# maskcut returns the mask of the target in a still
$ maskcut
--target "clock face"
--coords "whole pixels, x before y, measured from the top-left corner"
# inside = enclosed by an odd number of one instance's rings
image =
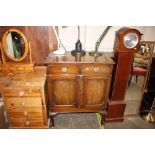
[[[125,47],[130,49],[135,47],[138,43],[139,39],[138,40],[138,35],[135,33],[132,32],[128,33],[125,37],[124,35],[123,42],[124,40],[124,45]]]

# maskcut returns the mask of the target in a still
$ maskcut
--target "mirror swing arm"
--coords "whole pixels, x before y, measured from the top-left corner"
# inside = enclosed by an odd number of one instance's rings
[[[28,42],[25,36],[20,30],[14,29],[8,29],[4,34],[2,38],[2,43],[0,43],[0,47],[2,60],[2,64],[0,66],[0,70],[3,72],[8,72],[12,71],[14,72],[19,71],[17,72],[22,71],[26,72],[29,71],[33,71],[34,66],[34,62],[32,60],[31,46],[29,40]],[[16,35],[18,35],[19,38],[16,37],[18,36],[15,36],[15,39],[20,39],[20,43],[21,46],[21,41],[23,42],[24,46],[24,50],[22,52],[23,54],[18,57],[12,57],[8,54],[10,54],[7,49],[8,49],[7,38],[9,34],[10,33],[16,33]],[[12,43],[12,47],[11,47],[13,52],[15,52],[14,49],[13,39],[11,38]],[[14,47],[17,47],[17,43],[16,46]],[[20,46],[20,47],[21,49],[22,47]],[[11,35],[12,37],[12,34]],[[16,49],[17,51],[17,48]],[[7,62],[8,61],[10,62]]]
[[[3,48],[2,47],[2,43],[0,41],[0,45],[1,57],[1,61],[4,65],[6,62],[4,55]]]

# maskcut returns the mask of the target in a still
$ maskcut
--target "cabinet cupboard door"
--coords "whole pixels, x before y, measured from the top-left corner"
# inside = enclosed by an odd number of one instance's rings
[[[84,76],[83,79],[83,100],[82,107],[102,107],[106,106],[106,104],[108,97],[110,82],[111,77],[109,76]]]
[[[49,76],[48,79],[48,102],[50,107],[48,108],[52,109],[55,108],[59,108],[76,107],[77,105],[78,99],[78,95],[79,89],[78,80],[76,76],[66,75],[60,75],[58,76]]]

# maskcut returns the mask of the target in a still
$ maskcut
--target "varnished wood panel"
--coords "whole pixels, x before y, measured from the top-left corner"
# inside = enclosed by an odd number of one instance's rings
[[[48,78],[48,100],[50,104],[50,107],[63,106],[75,106],[77,101],[77,93],[76,95],[77,87],[77,81],[75,76],[69,76],[67,79],[67,76],[62,76],[61,78],[59,77],[51,76],[49,77]]]
[[[46,26],[32,26],[28,27],[28,32],[29,38],[28,38],[31,43],[31,47],[33,51],[34,54],[35,52],[34,56],[38,54],[38,50],[37,52],[38,49],[43,50],[49,50],[49,36],[48,27]]]
[[[94,75],[99,75],[97,74],[101,75],[100,74],[102,75],[107,74],[111,74],[112,70],[112,64],[111,66],[109,65],[101,65],[103,66],[99,65],[83,65],[82,68],[82,74],[85,75],[93,74]]]
[[[8,113],[9,117],[12,118],[16,119],[21,118],[30,118],[28,119],[35,118],[42,119],[43,118],[43,114],[40,110],[40,112],[27,112],[27,109],[24,109],[23,113],[20,109],[20,112],[12,112],[12,111]]]
[[[124,119],[124,113],[126,105],[123,101],[121,102],[122,101],[118,101],[116,102],[112,102],[108,104],[108,112],[106,116],[106,122],[115,121],[123,121]]]
[[[7,109],[9,113],[12,112],[18,113],[21,112],[26,112],[24,111],[29,112],[37,112],[42,113],[43,109],[42,111],[42,108],[30,107],[32,108],[20,108],[16,107],[18,108],[11,107],[7,107]]]
[[[59,107],[58,106],[51,109],[52,112],[63,112],[61,113],[66,112],[98,112],[102,111],[106,109],[106,105],[97,104],[99,105],[87,106],[80,106],[80,108],[73,106],[61,106],[61,108]]]
[[[4,89],[3,87],[3,92],[4,96],[21,96],[19,97],[26,96],[36,96],[34,97],[39,96],[40,96],[40,88],[36,87],[5,87]]]
[[[57,47],[55,36],[53,31],[52,27],[44,26],[31,26],[29,27],[28,28],[28,32],[29,40],[31,44],[32,56],[33,60],[35,60],[37,66],[38,65],[43,65],[46,63],[44,63],[47,56],[49,52],[55,50]]]
[[[77,61],[76,57],[71,55],[70,51],[65,53],[67,54],[59,56],[53,55],[52,56],[52,52],[50,53],[49,54],[45,61],[45,64],[48,65],[54,64],[57,65],[55,64],[61,65],[59,64],[63,65],[70,64],[70,65],[75,64],[80,65],[84,64],[95,65],[113,65],[114,63],[111,58],[104,53],[102,56],[95,59],[94,57],[89,55],[89,51],[87,51],[85,55],[81,57],[80,61]]]
[[[112,101],[117,101],[124,100],[124,98],[127,86],[128,79],[132,64],[133,56],[133,54],[131,53],[127,53],[117,54],[116,52],[116,56],[115,59],[117,63],[117,65],[116,63],[113,71],[113,75],[111,89],[110,97]]]
[[[51,66],[48,66],[47,70],[47,74],[78,74],[79,72],[79,68],[77,66],[69,65],[60,65],[62,66],[54,65],[55,66],[49,65]]]
[[[12,63],[9,63],[5,64],[0,64],[0,72],[6,73],[4,72],[9,73],[18,73],[23,72],[21,73],[25,72],[28,72],[33,71],[33,66],[34,68],[33,64],[19,63],[14,64]]]
[[[56,105],[66,105],[75,104],[75,84],[74,80],[56,80],[58,81],[54,81],[53,85],[55,86],[53,86],[54,92],[54,101]]]
[[[19,128],[22,127],[20,128],[26,127],[24,128],[29,128],[32,127],[30,128],[34,127],[32,128],[39,127],[44,127],[44,124],[43,119],[36,119],[38,118],[32,119],[22,119],[24,118],[15,119],[11,118],[10,121],[10,128],[13,128],[11,127],[15,128]]]
[[[89,106],[93,105],[104,104],[106,96],[106,92],[107,82],[104,78],[88,78],[84,77],[83,84],[83,91],[84,105]]]
[[[0,129],[3,129],[7,127],[7,126],[4,114],[4,105],[0,107]]]

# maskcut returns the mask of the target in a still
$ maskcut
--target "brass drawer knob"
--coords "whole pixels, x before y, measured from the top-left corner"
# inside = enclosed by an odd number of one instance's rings
[[[14,74],[11,72],[7,74],[9,75],[7,76],[12,76]]]
[[[68,69],[65,67],[64,67],[60,70],[63,72],[67,72]]]
[[[25,106],[26,102],[24,100],[22,103],[22,106]]]
[[[18,70],[23,70],[23,67],[18,67]]]
[[[24,114],[24,116],[27,116],[28,114],[29,113],[25,111]]]
[[[24,96],[24,91],[20,91],[19,94],[19,96]]]
[[[26,121],[25,125],[27,126],[31,123],[29,121]]]
[[[94,68],[94,72],[99,72],[100,70],[100,68],[96,67]]]
[[[32,93],[32,89],[29,89],[29,93]]]

